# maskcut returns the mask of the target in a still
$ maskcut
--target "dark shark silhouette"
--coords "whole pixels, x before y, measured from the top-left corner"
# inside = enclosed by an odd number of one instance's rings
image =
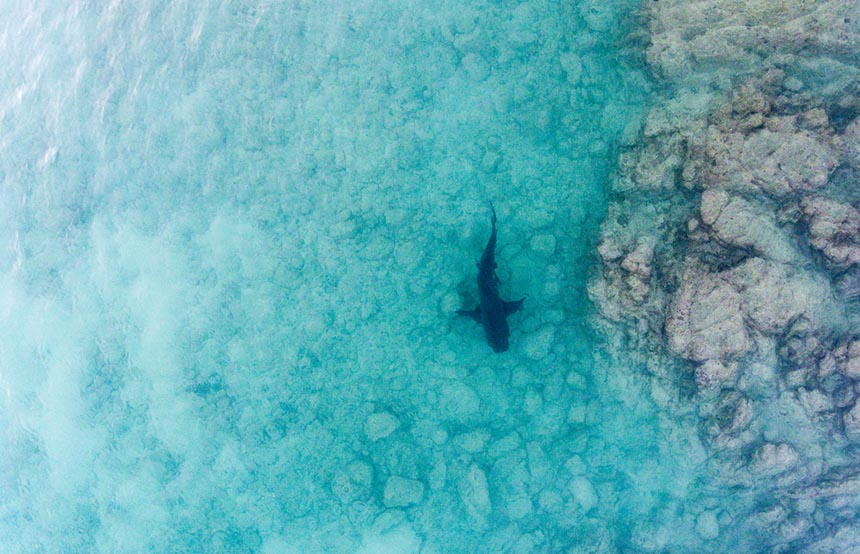
[[[471,317],[483,327],[489,344],[496,353],[503,352],[509,348],[509,338],[510,332],[506,317],[516,312],[521,306],[525,298],[515,301],[503,301],[499,294],[499,280],[495,272],[497,265],[495,261],[496,235],[496,214],[494,208],[490,203],[492,211],[492,230],[491,235],[478,265],[478,285],[480,301],[479,305],[473,310],[458,310],[458,314],[465,315]]]

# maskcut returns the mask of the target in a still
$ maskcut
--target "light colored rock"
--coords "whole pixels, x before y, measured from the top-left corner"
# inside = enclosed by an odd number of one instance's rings
[[[490,457],[498,457],[506,453],[511,452],[520,448],[521,442],[520,436],[516,433],[511,433],[499,439],[490,445],[489,451]]]
[[[796,498],[794,503],[795,511],[802,514],[810,514],[814,513],[817,504],[815,499],[809,497],[801,496],[798,498]]]
[[[372,483],[373,477],[373,471],[370,465],[362,461],[354,461],[348,465],[347,470],[348,474],[353,481],[364,488],[369,489]]]
[[[755,433],[752,424],[753,418],[753,407],[750,399],[734,391],[724,391],[715,402],[700,404],[700,415],[707,418],[703,429],[713,448],[720,449],[739,449],[745,446],[754,439]]]
[[[536,331],[523,339],[523,349],[525,353],[530,359],[537,360],[543,359],[550,351],[554,342],[555,336],[555,327],[550,324],[546,324]]]
[[[604,230],[597,250],[602,259],[606,262],[610,262],[616,260],[624,255],[624,251],[619,241],[611,234]]]
[[[632,305],[637,305],[642,303],[646,298],[649,290],[647,280],[641,276],[636,274],[631,274],[624,277],[623,281],[626,286],[626,292]]]
[[[581,424],[585,422],[586,418],[586,406],[582,404],[573,404],[569,410],[567,419],[568,423],[575,424]]]
[[[825,536],[821,537],[810,544],[805,548],[805,552],[812,554],[827,554],[831,553],[848,554],[860,554],[860,530],[855,522],[847,522],[835,531],[831,531]]]
[[[571,370],[567,375],[565,381],[573,390],[582,391],[587,388],[587,382],[585,377],[579,371]]]
[[[819,360],[817,364],[818,371],[817,372],[817,378],[821,380],[830,375],[837,370],[837,362],[833,353],[827,353],[824,357]]]
[[[860,270],[855,269],[844,274],[836,280],[835,288],[840,298],[848,301],[860,299]]]
[[[642,239],[633,251],[627,254],[623,259],[621,263],[621,267],[628,272],[639,276],[645,279],[649,278],[651,274],[651,269],[650,265],[654,254],[654,241],[653,237],[648,237]]]
[[[765,529],[771,529],[784,521],[787,515],[787,511],[781,506],[777,504],[754,515],[753,518],[753,522],[759,527]]]
[[[586,474],[587,468],[581,457],[577,455],[574,455],[565,462],[565,467],[572,475],[576,476],[580,476]]]
[[[807,414],[811,416],[816,416],[825,412],[831,411],[833,407],[832,403],[828,397],[824,393],[817,389],[810,389],[800,388],[797,393],[800,402]]]
[[[770,475],[776,475],[782,473],[796,466],[799,461],[799,456],[796,451],[791,445],[784,443],[777,444],[771,443],[766,443],[757,449],[753,455],[752,462],[752,470],[759,474]]]
[[[769,99],[756,87],[751,83],[746,83],[736,90],[733,95],[731,102],[731,108],[735,117],[743,118],[753,114],[766,114],[770,112],[771,106]]]
[[[797,92],[803,89],[804,83],[799,79],[795,77],[790,77],[785,80],[783,85],[785,89],[793,92]]]
[[[443,458],[437,455],[433,466],[428,475],[428,484],[432,490],[440,490],[445,487],[448,475],[447,467]]]
[[[734,287],[722,276],[689,268],[684,274],[682,286],[672,305],[666,328],[671,348],[682,357],[697,361],[705,361],[711,359],[724,359],[747,352],[752,346],[741,309],[742,297]]]
[[[776,224],[771,216],[763,209],[737,196],[731,195],[722,190],[706,190],[701,197],[701,216],[704,223],[709,226],[720,241],[736,247],[754,250],[758,254],[775,261],[787,262],[795,258],[795,252],[786,235]]]
[[[547,234],[537,235],[530,240],[530,247],[536,252],[545,256],[550,256],[555,252],[556,246],[556,241],[555,236]]]
[[[442,386],[438,398],[438,402],[440,414],[448,419],[459,421],[464,421],[478,412],[480,405],[480,399],[472,388],[464,383],[457,381],[450,381]]]
[[[679,141],[667,140],[662,137],[657,140],[651,141],[639,148],[623,152],[619,157],[619,172],[621,177],[613,182],[613,189],[619,192],[630,190],[666,190],[674,188],[677,183],[677,175],[683,164],[683,150]]]
[[[581,476],[577,476],[572,479],[570,486],[570,490],[575,500],[585,513],[597,506],[598,498],[593,486],[589,480]]]
[[[826,111],[820,108],[813,108],[801,114],[799,122],[801,126],[808,129],[819,130],[825,130],[830,124]]]
[[[775,132],[768,129],[763,129],[747,137],[737,134],[710,133],[712,142],[709,147],[710,159],[716,162],[714,170],[708,172],[711,186],[720,186],[724,183],[739,190],[754,191],[758,189],[774,195],[784,195],[815,190],[826,185],[830,174],[837,165],[838,157],[833,147],[807,131],[792,129]]]
[[[458,481],[457,485],[461,500],[472,522],[473,526],[479,529],[485,526],[488,518],[492,512],[492,508],[487,481],[484,471],[474,464],[472,464],[467,471]]]
[[[697,386],[701,389],[717,389],[724,385],[728,385],[735,380],[737,373],[737,363],[733,362],[729,362],[725,363],[714,359],[710,359],[697,367],[695,374]]]
[[[561,495],[554,490],[544,490],[539,494],[538,501],[539,506],[543,511],[551,513],[559,513],[563,507],[564,501]]]
[[[382,498],[383,503],[390,508],[401,508],[421,502],[424,498],[424,485],[422,482],[393,475],[385,483],[385,490],[383,491]]]
[[[824,302],[831,296],[827,284],[809,274],[786,265],[768,262],[760,258],[751,258],[730,272],[730,281],[741,297],[742,310],[745,318],[750,321],[755,328],[764,333],[780,333],[788,323],[802,316],[812,322],[817,322],[824,307]]]
[[[852,408],[843,415],[843,420],[846,437],[850,440],[856,442],[860,442],[860,400],[857,400]]]
[[[475,453],[479,452],[485,448],[485,445],[490,435],[484,431],[473,431],[471,432],[462,434],[455,437],[452,442],[457,446],[467,452],[471,453]]]
[[[840,345],[835,351],[837,366],[841,373],[852,379],[860,379],[860,340],[853,340],[846,344]]]
[[[490,66],[485,59],[476,53],[468,53],[461,59],[461,65],[468,75],[476,82],[482,82],[490,73]]]
[[[698,516],[697,515],[695,529],[697,534],[704,540],[713,540],[719,536],[719,524],[716,511],[711,510],[701,512]]]
[[[574,85],[578,84],[582,78],[583,68],[581,57],[575,53],[569,51],[562,54],[559,60],[564,70],[569,84]]]
[[[529,4],[520,4],[514,9],[510,11],[511,18],[508,21],[505,26],[508,38],[515,44],[522,46],[535,42],[538,38],[537,29],[537,15],[533,7]]]
[[[368,416],[364,427],[365,433],[371,441],[375,441],[387,437],[399,427],[400,423],[398,419],[392,415],[386,412],[378,412]]]
[[[807,220],[810,244],[824,254],[830,262],[841,268],[845,268],[854,265],[860,265],[860,211],[847,204],[840,203],[820,197],[806,198],[801,201],[801,209]]]
[[[587,0],[581,3],[580,8],[580,14],[588,26],[590,30],[597,32],[604,32],[610,29],[613,23],[614,11],[611,6],[600,0]]]
[[[386,482],[383,494],[383,503],[388,507],[405,507],[419,503],[423,500],[424,490],[424,485],[419,481],[398,476],[390,476]]]
[[[372,468],[364,462],[360,461],[354,461],[347,465],[345,469],[341,469],[336,472],[331,484],[332,491],[343,503],[348,503],[358,499],[367,497],[370,493],[373,479],[373,475]]]
[[[809,376],[809,371],[807,367],[802,367],[798,369],[787,371],[784,375],[783,381],[784,381],[786,387],[790,389],[797,389],[801,387],[806,383]]]
[[[811,526],[810,520],[798,514],[794,514],[788,518],[781,524],[778,530],[778,533],[782,540],[786,542],[792,542],[800,538],[808,531]]]
[[[523,400],[523,410],[526,414],[531,416],[534,415],[543,409],[543,398],[538,390],[530,389],[526,391]]]
[[[806,490],[807,495],[814,498],[826,498],[844,496],[849,496],[855,498],[860,498],[860,474],[854,473],[831,479],[825,479],[817,485]]]
[[[827,52],[834,56],[848,56],[853,60],[860,46],[856,24],[851,16],[856,13],[857,5],[854,0],[821,0],[816,2],[720,0],[692,0],[687,2],[651,2],[642,7],[648,11],[651,43],[647,51],[648,63],[662,76],[678,80],[694,77],[700,82],[710,73],[715,80],[724,70],[736,74],[746,71],[759,71],[769,56],[799,54],[804,51]]]
[[[846,129],[843,136],[843,155],[847,162],[855,169],[860,169],[860,118],[853,121]]]

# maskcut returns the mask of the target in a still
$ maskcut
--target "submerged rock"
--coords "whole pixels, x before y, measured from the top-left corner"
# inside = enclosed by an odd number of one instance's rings
[[[711,359],[696,367],[695,374],[696,383],[700,390],[717,389],[725,385],[729,385],[735,380],[737,373],[737,362],[723,362]]]
[[[783,264],[770,263],[760,258],[752,258],[730,272],[730,280],[741,296],[744,316],[761,333],[781,333],[789,323],[801,317],[816,325],[822,318],[822,310],[830,305],[826,301],[831,297],[827,285],[810,274],[797,268]]]
[[[846,161],[854,168],[860,170],[860,118],[853,121],[846,129],[843,136],[843,154]]]
[[[365,423],[365,433],[372,442],[388,436],[398,428],[400,424],[399,420],[392,415],[386,412],[380,412],[369,415]]]
[[[712,404],[702,404],[700,414],[707,418],[704,423],[704,432],[712,447],[719,450],[736,450],[749,444],[754,439],[754,434],[750,428],[753,418],[753,411],[752,402],[748,397],[733,391],[726,391]]]
[[[860,265],[860,211],[847,204],[841,203],[821,197],[812,197],[801,200],[800,206],[808,224],[808,233],[810,244],[824,254],[828,261],[838,268],[844,268],[854,265]]]
[[[717,240],[737,248],[749,249],[766,258],[780,262],[790,262],[796,255],[785,233],[776,224],[772,217],[762,207],[756,206],[740,197],[728,193],[722,190],[707,190],[701,196],[701,217],[703,222],[711,228]]]
[[[860,379],[860,340],[853,340],[851,341],[842,343],[837,346],[833,353],[836,368],[845,376],[855,380]]]
[[[772,57],[785,58],[805,52],[816,53],[826,52],[833,56],[856,60],[856,54],[860,49],[860,31],[856,23],[857,3],[853,0],[824,0],[812,3],[768,1],[746,2],[739,0],[695,0],[686,2],[653,2],[644,6],[649,16],[650,44],[647,53],[648,61],[656,73],[672,80],[682,81],[694,78],[698,80],[716,80],[730,72],[735,74],[758,70]]]
[[[725,130],[715,126],[710,127],[703,139],[692,147],[694,155],[691,161],[701,179],[702,186],[707,189],[725,189],[751,193],[762,192],[778,197],[821,189],[827,184],[829,176],[836,167],[839,157],[835,146],[829,137],[823,137],[798,128],[793,118],[770,118],[770,126],[747,135],[738,131]]]
[[[550,352],[555,339],[555,327],[551,324],[544,324],[541,328],[527,336],[523,342],[523,351],[530,359],[537,360],[545,358]]]
[[[672,189],[677,185],[679,172],[684,160],[684,150],[680,140],[661,140],[648,143],[640,149],[626,151],[619,156],[619,172],[621,177],[615,181],[613,186],[616,191],[643,190],[655,190]]]
[[[850,271],[838,278],[835,284],[837,294],[843,299],[847,301],[857,300],[860,296],[860,271],[854,270],[855,271]]]
[[[671,348],[682,357],[701,362],[712,359],[721,360],[747,352],[753,346],[745,324],[741,307],[743,299],[736,289],[724,275],[714,274],[691,268],[684,275],[682,287],[671,307],[670,315],[666,322],[666,330]]]
[[[719,536],[720,529],[716,511],[709,510],[701,513],[697,516],[695,528],[697,535],[704,540],[713,540]]]
[[[772,263],[760,258],[752,258],[731,270],[713,273],[692,266],[684,273],[680,290],[677,294],[666,322],[666,330],[670,347],[681,356],[694,361],[728,360],[749,352],[753,345],[751,331],[766,334],[780,333],[791,323],[801,318],[815,324],[821,319],[821,312],[828,305],[824,302],[830,295],[826,284],[806,273],[783,264]],[[713,365],[708,369],[719,369]]]
[[[570,484],[570,491],[576,502],[584,512],[588,512],[596,506],[598,502],[598,498],[594,488],[590,481],[584,477],[579,476],[573,478]]]
[[[752,523],[762,529],[772,529],[784,521],[787,515],[787,512],[785,508],[779,505],[775,505],[762,510],[752,516]]]
[[[852,408],[847,412],[843,416],[844,431],[847,438],[851,441],[860,442],[860,401],[856,401]]]
[[[390,476],[386,482],[383,494],[383,502],[388,507],[405,507],[419,503],[423,500],[424,492],[424,485],[419,481],[398,476]]]
[[[473,463],[466,472],[459,478],[457,486],[461,500],[472,523],[477,528],[483,528],[487,522],[487,518],[491,515],[492,508],[486,476],[483,470]]]
[[[757,449],[753,455],[751,465],[752,470],[758,474],[773,475],[782,473],[792,468],[799,463],[799,457],[795,449],[790,445],[784,443],[780,444],[766,443]]]

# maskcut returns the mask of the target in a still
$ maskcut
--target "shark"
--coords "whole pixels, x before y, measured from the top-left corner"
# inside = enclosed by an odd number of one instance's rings
[[[470,317],[483,327],[488,342],[494,352],[499,353],[508,351],[510,332],[507,317],[520,309],[526,297],[515,301],[506,301],[501,298],[499,292],[499,280],[496,274],[497,264],[495,258],[495,253],[497,238],[496,224],[497,219],[494,207],[491,202],[492,218],[492,229],[490,237],[478,264],[478,274],[477,279],[480,303],[474,309],[468,310],[464,309],[458,310],[458,314]]]

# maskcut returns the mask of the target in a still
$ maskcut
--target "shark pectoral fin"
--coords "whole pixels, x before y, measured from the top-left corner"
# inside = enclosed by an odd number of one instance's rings
[[[458,314],[470,317],[476,321],[476,322],[481,323],[481,310],[479,306],[472,310],[458,310],[457,312]]]
[[[505,301],[504,304],[505,315],[510,315],[518,311],[521,307],[525,299],[525,296],[521,299],[516,301]]]

